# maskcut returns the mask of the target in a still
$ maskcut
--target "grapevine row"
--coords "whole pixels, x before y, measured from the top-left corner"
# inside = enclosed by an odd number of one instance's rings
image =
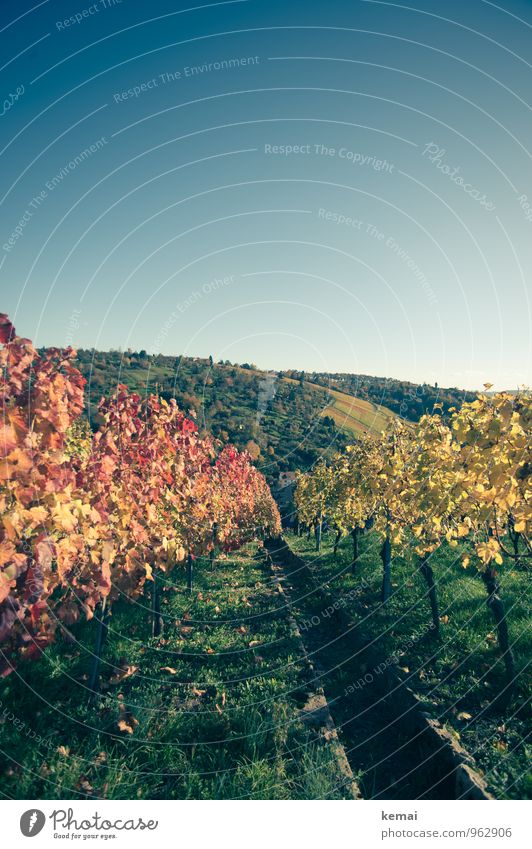
[[[103,423],[94,434],[83,418],[85,380],[73,364],[74,350],[51,348],[39,353],[29,340],[20,338],[6,315],[0,315],[0,394],[2,413],[0,424],[0,673],[9,673],[17,659],[36,657],[54,638],[57,632],[83,618],[92,619],[97,608],[102,615],[119,596],[136,599],[150,582],[155,610],[157,606],[156,576],[191,563],[193,558],[238,548],[263,528],[274,534],[280,530],[279,513],[263,476],[253,467],[249,455],[227,445],[220,450],[211,438],[199,434],[195,422],[185,416],[173,400],[168,402],[156,396],[143,398],[120,385],[112,398],[102,401],[99,409]]]
[[[342,536],[348,533],[353,537],[353,564],[356,569],[359,535],[370,526],[381,536],[383,569],[381,602],[386,605],[392,593],[392,553],[413,552],[426,583],[434,627],[438,630],[440,623],[433,553],[444,543],[453,548],[464,542],[463,568],[476,567],[487,590],[487,602],[496,623],[500,650],[505,661],[509,690],[515,677],[514,661],[509,643],[507,622],[499,584],[498,568],[505,562],[525,561],[532,556],[532,459],[530,455],[532,423],[532,398],[528,392],[515,395],[505,393],[480,395],[476,400],[451,409],[447,417],[437,410],[413,425],[398,419],[379,437],[364,436],[328,463],[320,461],[310,473],[299,474],[295,496],[298,521],[315,529],[317,550],[320,548],[322,523],[325,519],[337,532],[335,550]]]

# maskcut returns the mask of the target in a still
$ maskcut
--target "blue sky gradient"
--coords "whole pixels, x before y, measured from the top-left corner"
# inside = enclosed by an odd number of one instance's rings
[[[168,1],[8,2],[0,10],[2,99],[1,120],[0,274],[3,288],[2,308],[14,318],[18,331],[42,344],[127,348],[253,362],[265,368],[358,372],[471,388],[488,381],[503,389],[532,383],[529,285],[532,254],[532,155],[530,149],[532,105],[532,4],[528,2],[419,2],[414,6],[384,2],[245,2],[178,4]]]

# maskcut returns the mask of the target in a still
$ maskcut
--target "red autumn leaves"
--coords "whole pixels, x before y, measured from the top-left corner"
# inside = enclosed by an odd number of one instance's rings
[[[18,338],[7,316],[0,314],[0,397],[2,408],[0,436],[0,641],[5,647],[3,669],[9,671],[16,654],[34,655],[52,639],[61,622],[70,625],[82,616],[91,617],[97,604],[107,597],[138,596],[155,568],[168,572],[183,561],[187,553],[204,555],[214,546],[213,530],[216,526],[216,544],[227,551],[254,537],[258,527],[268,526],[273,533],[279,531],[279,514],[263,476],[252,466],[248,455],[228,446],[218,456],[211,438],[199,436],[195,423],[183,415],[174,401],[167,402],[155,396],[144,399],[122,387],[99,407],[104,422],[95,434],[76,426],[84,406],[84,379],[72,363],[73,350],[49,349],[39,354],[29,340]]]

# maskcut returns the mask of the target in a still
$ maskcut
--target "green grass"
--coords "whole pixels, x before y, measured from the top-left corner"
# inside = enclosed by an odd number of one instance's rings
[[[346,798],[347,792],[331,747],[300,719],[309,686],[309,673],[298,642],[291,633],[283,601],[256,544],[218,562],[213,571],[205,560],[196,565],[194,593],[187,595],[177,574],[163,592],[164,636],[150,637],[149,598],[115,604],[102,660],[100,697],[91,702],[87,688],[95,628],[94,621],[72,628],[72,639],[56,641],[38,661],[22,665],[0,685],[1,761],[0,790],[6,797],[22,798],[305,799]],[[492,792],[499,798],[529,798],[532,794],[528,717],[530,640],[528,591],[529,573],[505,566],[502,570],[502,586],[519,675],[514,701],[504,713],[493,704],[505,678],[480,577],[460,567],[460,552],[443,547],[434,558],[443,621],[439,638],[429,631],[430,615],[423,581],[410,560],[397,557],[393,564],[394,595],[385,609],[379,603],[381,572],[378,539],[372,533],[363,537],[356,574],[351,573],[351,539],[342,542],[336,559],[332,552],[332,534],[325,534],[322,554],[316,556],[313,540],[288,536],[289,545],[312,564],[313,579],[326,593],[302,593],[294,608],[299,622],[321,615],[321,641],[333,624],[323,617],[324,597],[339,599],[354,637],[371,640],[379,659],[394,657],[428,713],[445,724],[474,757]],[[350,704],[332,704],[354,767],[364,771],[364,785],[371,794],[372,759],[379,763],[379,753],[364,745],[363,722],[371,720],[371,712],[351,723]],[[324,687],[332,677],[339,695],[353,682],[353,665],[345,663],[323,679]],[[312,650],[312,625],[302,633]],[[338,659],[352,655],[344,641]],[[361,706],[370,695],[365,691],[356,696]],[[386,785],[386,774],[377,778]]]
[[[437,581],[442,621],[440,635],[436,637],[429,627],[431,620],[425,582],[417,570],[414,558],[395,557],[393,563],[393,595],[386,607],[380,604],[381,569],[380,542],[375,534],[364,535],[361,542],[361,554],[354,575],[351,568],[352,550],[351,538],[345,538],[335,558],[332,551],[333,532],[325,535],[321,554],[315,553],[314,539],[288,537],[289,546],[311,564],[315,580],[341,601],[351,626],[373,643],[373,648],[383,660],[394,657],[428,713],[442,722],[474,757],[490,788],[500,798],[528,798],[532,796],[530,717],[530,662],[532,637],[530,625],[530,573],[506,563],[501,569],[501,585],[518,672],[516,691],[510,706],[502,714],[495,697],[504,686],[504,667],[499,656],[494,623],[487,606],[484,585],[473,569],[464,570],[461,565],[461,550],[443,546],[431,559]]]
[[[22,665],[2,683],[0,713],[2,724],[2,760],[0,790],[6,797],[51,799],[92,797],[116,799],[307,799],[344,798],[348,795],[331,746],[301,722],[300,712],[308,687],[308,671],[298,643],[291,634],[283,601],[255,544],[218,563],[213,571],[207,561],[197,562],[194,592],[189,596],[182,587],[169,582],[163,595],[164,633],[162,639],[150,637],[149,599],[115,604],[103,655],[100,697],[91,702],[87,686],[95,628],[94,621],[72,629],[73,637],[68,643],[61,640],[47,650],[39,661]]]

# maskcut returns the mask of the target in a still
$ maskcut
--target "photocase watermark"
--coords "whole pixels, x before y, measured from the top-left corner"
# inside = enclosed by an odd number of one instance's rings
[[[519,206],[523,211],[525,215],[525,220],[532,222],[532,204],[529,200],[527,194],[521,194],[518,199]]]
[[[451,167],[445,160],[446,149],[433,142],[425,144],[422,156],[427,158],[437,169],[441,173],[446,176],[456,185],[488,211],[491,212],[495,210],[495,205],[487,198],[485,194],[464,179],[460,172],[461,170],[460,166]]]
[[[318,213],[318,217],[323,220],[355,229],[362,232],[372,225],[370,225],[361,219],[345,215],[345,214],[323,208],[319,208]]]
[[[360,690],[369,684],[373,683],[378,676],[391,666],[397,663],[402,655],[428,634],[434,630],[434,624],[432,622],[413,632],[411,637],[406,641],[384,660],[379,663],[370,671],[366,673],[354,682],[348,685],[344,690],[344,696],[352,694],[356,690]]]
[[[57,31],[63,31],[79,24],[103,11],[122,5],[123,0],[99,0],[91,5],[84,8],[65,19],[56,21],[55,26]]]
[[[114,103],[120,103],[137,98],[143,94],[158,88],[187,79],[215,72],[234,70],[260,64],[260,56],[242,56],[240,57],[232,57],[191,66],[185,66],[180,69],[164,72],[127,89],[113,94]]]
[[[16,244],[23,236],[27,226],[40,207],[44,204],[49,195],[63,182],[65,178],[84,162],[104,147],[108,142],[107,137],[101,137],[78,154],[57,172],[54,176],[47,180],[43,189],[32,197],[17,224],[2,247],[4,253],[10,253]]]
[[[74,346],[74,337],[75,333],[80,327],[79,319],[83,310],[76,308],[74,308],[68,320],[67,332],[65,338],[64,346],[65,348]]]
[[[276,394],[276,386],[278,379],[277,373],[267,373],[260,379],[258,393],[256,421],[259,424],[267,408],[268,403],[274,399]]]
[[[299,625],[300,631],[306,631],[319,625],[322,620],[331,618],[337,611],[344,608],[352,601],[360,595],[364,590],[369,589],[369,584],[363,578],[353,589],[341,597],[335,600],[335,602],[311,617],[302,621]]]
[[[55,838],[65,838],[73,840],[102,839],[102,840],[115,839],[117,836],[116,832],[131,831],[155,831],[159,826],[158,820],[150,819],[145,821],[142,816],[124,818],[110,819],[97,812],[88,816],[75,816],[73,807],[66,809],[54,809],[48,817],[51,823]],[[20,830],[25,837],[34,837],[46,826],[46,815],[39,809],[31,808],[24,812],[20,819]]]
[[[320,219],[356,230],[383,244],[410,270],[422,288],[427,298],[431,304],[437,304],[437,298],[425,274],[418,264],[402,246],[392,236],[388,236],[376,227],[373,223],[335,211],[319,207],[318,215]]]
[[[145,821],[141,816],[137,817],[111,820],[96,812],[88,818],[84,815],[80,818],[75,818],[73,807],[66,809],[56,809],[51,813],[49,818],[52,822],[54,832],[62,830],[68,832],[64,836],[81,839],[81,835],[75,832],[86,832],[93,836],[104,838],[116,836],[111,833],[117,831],[142,831],[146,830],[153,831],[158,828],[158,821],[151,819]],[[87,834],[83,834],[84,839]]]
[[[53,191],[68,175],[87,159],[96,153],[109,142],[106,137],[102,137],[82,151],[65,165],[60,171],[44,184],[49,192]]]
[[[421,384],[411,385],[405,392],[400,405],[399,414],[403,418],[407,416],[409,406],[409,402],[415,401],[415,402],[423,400],[425,393],[425,387]]]
[[[25,92],[25,88],[23,83],[16,88],[14,93],[9,93],[7,98],[5,98],[2,104],[2,110],[0,114],[0,118],[1,117],[5,116],[13,107],[19,99],[23,96]]]
[[[235,275],[229,275],[222,278],[215,278],[205,283],[198,289],[192,291],[188,297],[177,303],[175,307],[166,320],[149,350],[154,354],[159,353],[162,345],[181,316],[189,309],[205,297],[228,286],[232,285],[235,279]]]
[[[40,746],[44,746],[55,751],[58,742],[42,736],[36,732],[22,719],[12,712],[13,711],[5,707],[0,700],[0,724],[9,723],[21,734]]]
[[[381,159],[373,155],[366,154],[344,147],[336,148],[320,143],[292,144],[276,144],[264,143],[264,154],[269,155],[288,157],[297,155],[336,158],[343,160],[355,166],[369,167],[378,172],[392,173],[395,166],[386,159]]]
[[[33,837],[40,833],[44,826],[46,821],[45,813],[38,809],[30,809],[22,814],[20,821],[20,829],[23,835],[27,837]]]
[[[403,418],[409,419],[413,413],[417,416],[421,415],[423,409],[427,409],[427,405],[431,405],[431,409],[437,398],[440,391],[437,383],[432,384],[428,383],[423,383],[419,384],[410,384],[405,387],[399,408],[398,415]],[[385,379],[384,384],[386,388],[383,390],[382,403],[386,406],[386,394],[388,385],[393,391],[394,387],[394,383],[393,379]],[[464,398],[467,390],[460,390],[464,393]],[[420,404],[423,406],[420,411]]]

